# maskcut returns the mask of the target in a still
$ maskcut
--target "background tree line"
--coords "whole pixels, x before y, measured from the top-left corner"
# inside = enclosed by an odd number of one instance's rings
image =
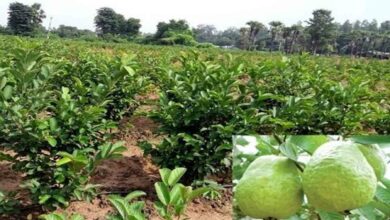
[[[6,27],[0,27],[0,33],[30,36],[40,36],[47,35],[49,31],[51,35],[66,38],[77,38],[93,40],[103,39],[115,41],[131,41],[144,44],[181,45],[204,47],[217,46],[231,48],[239,48],[245,50],[270,51],[278,51],[288,53],[299,53],[308,51],[314,54],[347,54],[357,56],[386,56],[390,51],[390,20],[379,23],[375,20],[369,21],[365,20],[352,22],[348,20],[341,24],[334,21],[330,11],[322,9],[315,10],[311,18],[306,21],[288,26],[279,21],[272,21],[267,24],[256,21],[248,21],[244,27],[238,28],[229,28],[225,30],[218,30],[212,25],[199,25],[193,29],[185,20],[173,20],[158,23],[156,32],[151,34],[140,33],[141,23],[140,19],[134,18],[127,18],[123,15],[115,12],[112,8],[105,7],[98,9],[94,21],[96,28],[95,32],[90,30],[81,30],[76,27],[61,25],[57,28],[47,30],[42,26],[42,22],[46,15],[40,4],[27,5],[16,2],[9,5],[8,22]]]
[[[318,53],[323,54],[335,53],[340,54],[348,54],[358,56],[366,56],[370,55],[375,56],[386,55],[390,50],[390,21],[385,21],[380,24],[375,20],[369,21],[365,20],[352,22],[348,20],[341,24],[334,21],[329,10],[320,9],[313,12],[313,16],[307,21],[305,26],[302,22],[289,26],[285,25],[279,21],[272,21],[268,23],[268,26],[258,21],[250,21],[246,23],[246,26],[239,29],[232,28],[225,31],[218,31],[213,25],[199,25],[194,31],[197,41],[202,42],[209,42],[219,46],[227,45],[234,46],[246,50],[275,51],[281,51],[287,53],[296,53],[308,51],[314,54]]]

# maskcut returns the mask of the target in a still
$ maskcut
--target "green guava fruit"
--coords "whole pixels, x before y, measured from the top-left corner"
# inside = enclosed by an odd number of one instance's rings
[[[308,199],[308,203],[318,209],[337,212],[357,208],[365,205],[371,201],[375,194],[377,183],[377,179],[373,169],[360,151],[357,144],[351,142],[337,141],[332,141],[322,145],[317,149],[308,163],[305,169],[302,177],[304,191]]]
[[[382,180],[386,172],[386,156],[384,152],[376,145],[359,145],[360,150],[363,154],[368,162],[372,167],[373,168],[375,173],[378,180]]]
[[[246,215],[255,218],[265,218],[269,217],[280,218],[287,218],[299,211],[303,201],[303,193],[301,181],[297,168],[294,162],[285,157],[279,156],[261,156],[251,163],[238,183],[235,190],[235,199],[241,211]]]

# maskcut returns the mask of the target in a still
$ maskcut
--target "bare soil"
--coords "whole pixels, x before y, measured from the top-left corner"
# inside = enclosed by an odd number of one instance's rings
[[[153,208],[153,202],[156,198],[154,190],[154,183],[159,180],[158,167],[152,163],[151,159],[143,156],[143,152],[137,145],[138,140],[147,140],[156,143],[162,138],[154,135],[155,132],[158,127],[155,123],[146,117],[142,116],[133,116],[132,118],[123,120],[119,128],[120,132],[118,140],[124,141],[128,151],[123,153],[123,158],[106,161],[99,165],[96,172],[91,179],[92,184],[101,184],[100,195],[90,203],[83,201],[77,201],[71,202],[70,206],[64,210],[57,210],[60,212],[64,211],[69,214],[76,212],[86,217],[87,220],[103,220],[108,213],[113,212],[107,200],[107,195],[112,193],[125,195],[130,192],[136,190],[141,190],[147,193],[147,197],[144,199],[146,203],[146,208],[145,212],[149,219],[155,220],[160,219]],[[226,189],[223,193],[221,199],[213,201],[202,198],[194,201],[189,205],[185,214],[190,219],[202,219],[213,220],[232,219],[232,194],[231,189]],[[28,197],[28,193],[22,190],[19,186],[22,180],[22,175],[14,172],[8,163],[0,163],[0,189],[6,191],[13,191],[18,190],[21,197]],[[0,218],[1,220],[16,219],[36,219],[38,215],[43,213],[38,207],[34,207],[23,209],[20,215],[8,218]],[[26,200],[25,204],[29,203],[27,198],[21,198]]]

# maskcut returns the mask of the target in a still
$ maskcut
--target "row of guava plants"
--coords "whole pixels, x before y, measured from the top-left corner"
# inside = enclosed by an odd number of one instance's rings
[[[89,184],[89,180],[96,167],[102,160],[119,157],[126,148],[120,143],[112,143],[112,129],[116,127],[119,119],[136,105],[135,96],[141,92],[145,79],[137,74],[133,67],[136,67],[132,56],[114,57],[110,59],[92,54],[76,53],[77,59],[60,58],[52,56],[48,52],[53,45],[42,42],[33,42],[21,40],[15,40],[13,45],[7,49],[7,54],[1,53],[0,60],[0,144],[3,149],[0,153],[0,161],[6,160],[11,163],[13,169],[23,174],[23,187],[29,189],[32,203],[41,205],[46,209],[52,209],[62,206],[67,206],[72,199],[85,199],[90,200],[96,193],[97,186]],[[0,202],[0,208],[5,212],[19,211],[18,202],[13,201],[7,194]],[[17,207],[12,209],[12,204]]]
[[[390,179],[384,178],[386,170],[388,159],[383,151],[379,146],[390,146],[390,136],[358,136],[345,139],[325,136],[264,136],[258,138],[260,142],[257,147],[259,151],[256,155],[247,155],[237,152],[235,156],[237,161],[234,166],[236,178],[234,192],[234,200],[237,211],[237,216],[246,216],[265,219],[273,218],[284,219],[388,219],[390,215]],[[302,162],[302,156],[310,159]],[[302,150],[305,154],[299,154]]]
[[[191,186],[186,186],[180,182],[181,179],[186,172],[186,168],[176,168],[172,170],[165,168],[159,170],[162,182],[155,182],[155,189],[158,199],[154,204],[154,208],[162,219],[167,220],[174,220],[189,219],[185,212],[188,205],[193,199],[200,197],[206,197],[212,199],[220,196],[220,188],[216,185],[203,186],[194,188]],[[149,217],[145,212],[145,202],[139,198],[146,196],[146,193],[141,191],[133,191],[124,197],[117,195],[109,195],[108,199],[115,211],[106,216],[106,220],[145,220]],[[41,215],[39,219],[46,220],[85,220],[84,216],[77,214],[67,215],[67,213],[54,212],[47,214]]]
[[[268,94],[273,94],[267,98],[256,98],[257,104],[261,111],[270,112],[275,119],[273,123],[279,126],[270,131],[276,131],[300,134],[341,134],[375,132],[382,134],[389,132],[388,120],[390,91],[375,91],[373,87],[379,83],[381,79],[389,78],[385,68],[377,70],[371,70],[371,64],[362,65],[343,63],[335,68],[332,59],[321,59],[305,55],[300,56],[286,57],[265,62],[247,67],[248,82],[245,86],[249,89],[247,94],[253,94],[252,97]],[[264,134],[264,128],[259,132]]]
[[[319,68],[313,72],[311,68],[312,64],[308,55],[291,58],[282,58],[256,65],[247,65],[228,54],[224,56],[206,56],[200,51],[194,52],[182,53],[180,57],[173,57],[174,66],[169,66],[158,67],[151,76],[161,91],[156,110],[151,112],[150,117],[160,124],[161,131],[165,136],[164,141],[156,146],[146,143],[141,144],[147,154],[151,154],[155,162],[161,166],[173,168],[177,166],[187,167],[189,177],[196,178],[202,178],[210,174],[226,174],[231,169],[231,136],[235,134],[257,133],[288,132],[296,134],[319,133],[362,133],[371,131],[365,131],[365,125],[379,124],[388,114],[386,109],[381,107],[384,97],[376,95],[370,91],[371,82],[365,75],[356,75],[350,78],[350,83],[345,86],[341,85],[338,80],[329,80],[331,74]]]

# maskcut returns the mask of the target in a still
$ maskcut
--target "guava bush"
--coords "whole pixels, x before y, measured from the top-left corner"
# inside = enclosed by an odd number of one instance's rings
[[[224,173],[231,163],[231,151],[230,136],[234,134],[245,134],[256,133],[269,134],[276,132],[295,134],[341,134],[374,132],[387,133],[388,123],[388,93],[378,94],[373,92],[375,79],[380,81],[376,73],[370,78],[360,69],[347,69],[348,65],[341,63],[337,70],[324,60],[315,59],[307,55],[292,57],[285,57],[252,63],[249,56],[235,57],[228,55],[204,54],[195,50],[172,58],[172,64],[167,64],[165,59],[153,74],[161,78],[155,82],[160,89],[160,98],[155,111],[149,116],[161,125],[161,133],[167,136],[162,143],[155,146],[147,143],[142,144],[146,154],[150,154],[156,163],[168,167],[183,166],[188,167],[191,178],[202,178],[207,175]],[[334,73],[339,71],[343,72],[342,76]]]
[[[352,136],[348,137],[336,136],[310,135],[298,135],[293,136],[289,135],[264,135],[262,136],[235,136],[233,140],[234,144],[233,161],[233,184],[236,185],[242,177],[247,168],[255,159],[265,155],[282,155],[294,162],[300,172],[303,173],[306,165],[314,151],[321,145],[330,141],[341,140],[345,140],[364,145],[377,145],[390,155],[390,136]],[[322,210],[318,210],[309,204],[306,197],[300,211],[288,219],[372,219],[388,219],[390,216],[390,183],[388,157],[387,159],[387,175],[381,180],[379,180],[376,191],[375,196],[371,202],[364,206],[359,208],[342,212],[327,212]],[[234,200],[234,219],[251,219],[244,216]]]
[[[231,146],[230,137],[244,127],[240,119],[240,106],[241,98],[237,97],[238,85],[238,76],[241,72],[242,66],[231,64],[231,59],[225,66],[202,60],[198,52],[181,56],[178,61],[182,67],[179,71],[168,68],[161,70],[161,75],[165,81],[162,86],[164,90],[160,94],[159,109],[149,114],[153,119],[161,124],[161,132],[167,135],[162,142],[156,148],[147,142],[142,144],[146,154],[151,154],[155,162],[164,167],[173,168],[177,166],[187,167],[188,171],[187,175],[192,179],[196,178],[201,179],[210,174],[222,173],[231,169]]]
[[[0,152],[0,161],[5,160],[11,163],[13,169],[22,173],[24,177],[23,187],[30,189],[32,201],[51,209],[61,206],[68,206],[70,199],[83,199],[90,200],[96,194],[96,186],[89,184],[89,178],[98,164],[103,160],[120,156],[125,149],[121,143],[111,143],[112,130],[123,115],[129,113],[135,101],[135,96],[142,88],[143,79],[137,75],[134,69],[136,66],[131,57],[124,56],[113,59],[109,62],[90,55],[81,56],[80,60],[74,61],[70,58],[56,59],[45,50],[51,46],[40,43],[30,43],[20,40],[8,48],[7,53],[0,56],[0,145],[6,150]]]

